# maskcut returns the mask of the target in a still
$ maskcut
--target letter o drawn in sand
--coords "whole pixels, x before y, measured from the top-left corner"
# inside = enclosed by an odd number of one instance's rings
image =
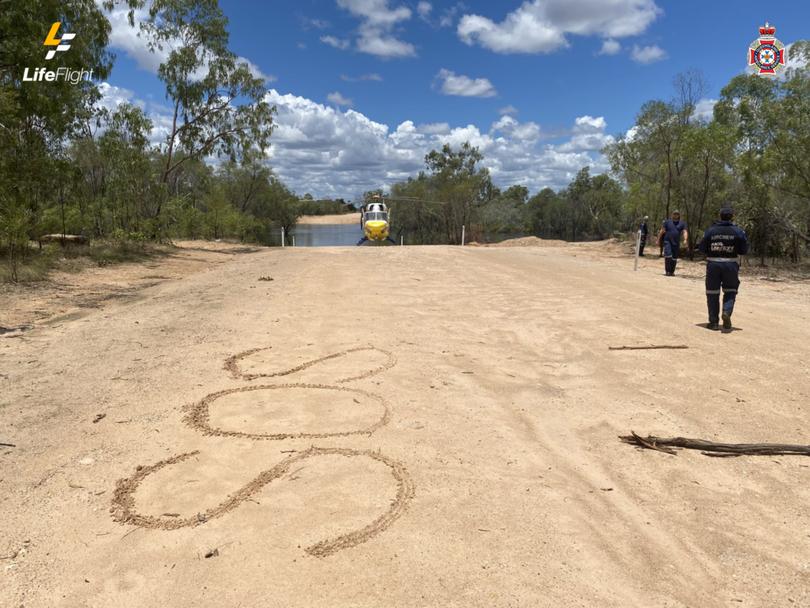
[[[317,557],[326,557],[340,550],[363,543],[386,529],[403,513],[407,504],[414,494],[413,482],[402,464],[376,451],[341,448],[311,448],[286,458],[271,468],[261,472],[256,478],[232,494],[224,501],[215,507],[187,518],[169,518],[138,514],[134,510],[134,493],[145,478],[165,467],[179,463],[199,453],[198,451],[181,454],[145,467],[139,467],[132,476],[117,482],[111,509],[113,519],[123,524],[130,524],[145,528],[169,530],[200,525],[211,519],[217,518],[234,509],[271,482],[288,473],[292,465],[306,459],[324,455],[338,455],[346,457],[367,457],[386,465],[397,482],[397,494],[386,511],[369,524],[357,530],[319,542],[306,548],[306,552]]]
[[[261,440],[310,439],[359,435],[369,435],[390,421],[390,411],[384,399],[378,395],[358,389],[315,384],[281,384],[279,385],[262,385],[241,387],[219,391],[208,395],[199,402],[191,407],[184,419],[185,423],[206,435],[238,437]],[[381,411],[380,417],[366,428],[346,431],[314,433],[301,432],[275,433],[254,433],[245,431],[221,429],[212,426],[210,420],[210,409],[217,399],[235,393],[261,391],[271,391],[280,389],[289,390],[329,391],[355,394],[377,402]]]

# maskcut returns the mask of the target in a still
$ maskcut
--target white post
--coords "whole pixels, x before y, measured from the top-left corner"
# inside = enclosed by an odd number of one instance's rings
[[[293,247],[297,246],[295,244],[295,235],[293,234],[291,238],[292,238],[292,245]]]
[[[281,247],[284,248],[285,246],[285,230],[283,226],[281,228]]]
[[[401,235],[400,238],[400,245],[403,246],[404,244],[404,235]]]
[[[634,271],[637,271],[639,258],[641,238],[641,230],[637,230],[637,235],[635,247],[634,264]]]
[[[464,246],[465,244],[465,225],[462,226],[462,231],[461,246]]]

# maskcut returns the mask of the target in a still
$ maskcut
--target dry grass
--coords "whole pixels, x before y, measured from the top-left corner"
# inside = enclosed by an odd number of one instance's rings
[[[137,241],[125,240],[97,240],[88,245],[68,245],[63,247],[59,244],[49,244],[40,248],[32,243],[25,257],[18,264],[16,281],[13,280],[10,263],[6,252],[0,251],[3,261],[0,265],[0,283],[29,283],[47,280],[52,271],[77,272],[89,267],[101,267],[123,263],[140,261],[168,253],[172,247]]]

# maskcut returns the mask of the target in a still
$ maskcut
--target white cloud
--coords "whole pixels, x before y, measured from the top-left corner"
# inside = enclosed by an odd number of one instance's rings
[[[430,2],[420,1],[417,5],[417,12],[422,19],[427,18],[430,14],[433,8]]]
[[[336,91],[328,94],[327,99],[334,104],[338,106],[344,106],[351,107],[353,104],[352,100],[343,96],[341,93]]]
[[[610,39],[642,34],[661,12],[653,0],[580,0],[576,2],[569,0],[531,0],[523,3],[519,8],[508,14],[502,22],[498,23],[487,17],[473,14],[464,15],[457,26],[457,34],[462,41],[469,45],[477,44],[499,53],[552,53],[569,45],[565,34],[588,35],[599,35]]]
[[[515,115],[518,113],[518,109],[513,106],[514,105],[509,104],[509,105],[503,107],[498,110],[499,114],[504,115]]]
[[[631,57],[635,62],[643,64],[648,64],[663,60],[667,58],[667,53],[663,49],[656,45],[640,47],[638,45],[634,45],[631,52]]]
[[[713,118],[713,109],[718,100],[717,99],[701,98],[695,105],[691,118],[700,121],[711,121]]]
[[[375,73],[367,73],[354,77],[343,74],[340,77],[342,81],[349,82],[356,82],[369,81],[382,82],[383,78],[379,74]]]
[[[560,145],[559,149],[563,151],[590,151],[599,152],[605,145],[615,142],[613,136],[606,134],[607,123],[603,116],[593,117],[589,115],[585,115],[576,118],[570,140]]]
[[[601,143],[609,139],[604,133],[607,126],[603,118],[583,117],[573,125],[574,137],[558,144],[543,143],[542,127],[532,122],[522,123],[506,115],[484,130],[473,124],[453,128],[446,123],[420,124],[407,120],[392,129],[353,110],[342,111],[304,98],[271,90],[266,100],[277,107],[276,128],[273,134],[268,159],[276,174],[295,190],[321,196],[354,198],[366,190],[389,187],[393,183],[415,175],[424,168],[424,157],[430,150],[440,148],[445,142],[457,147],[466,141],[479,147],[497,185],[503,187],[518,183],[526,185],[533,193],[547,186],[558,188],[565,186],[582,166],[591,165],[593,173],[606,172],[608,165],[598,152]]]
[[[430,135],[444,135],[450,133],[451,129],[448,123],[444,122],[442,123],[429,123],[421,125],[420,124],[418,128],[419,132]]]
[[[445,9],[440,18],[438,23],[439,27],[452,27],[454,24],[458,14],[467,8],[464,2],[458,2],[451,7]]]
[[[786,45],[787,63],[786,67],[790,70],[797,70],[810,69],[810,44],[800,42],[798,48],[795,42]],[[784,76],[785,71],[781,72]]]
[[[345,50],[349,48],[351,44],[349,40],[337,38],[337,37],[329,35],[325,35],[320,37],[321,42],[328,45],[341,50]]]
[[[473,79],[463,75],[458,75],[451,71],[446,69],[441,69],[436,78],[441,81],[441,92],[446,95],[473,97],[491,97],[496,96],[497,92],[491,82],[485,78],[477,78]]]
[[[409,43],[401,41],[392,36],[385,36],[384,33],[373,28],[362,29],[360,38],[357,41],[357,49],[362,52],[384,58],[399,57],[408,57],[416,55],[415,47]]]
[[[397,39],[392,32],[393,28],[400,22],[409,20],[412,15],[411,10],[404,6],[393,8],[389,7],[388,0],[337,0],[338,6],[346,10],[356,17],[361,19],[356,42],[356,49],[362,52],[384,58],[416,56],[416,49],[412,44]]]
[[[143,103],[135,99],[134,92],[128,89],[112,85],[107,82],[103,82],[98,85],[98,89],[101,96],[99,102],[99,106],[108,110],[114,111],[121,105],[125,103],[133,103],[143,108]]]
[[[140,34],[140,23],[148,18],[147,10],[139,9],[134,12],[135,26],[130,26],[128,19],[128,8],[118,8],[106,13],[112,29],[109,38],[109,44],[112,48],[124,51],[131,58],[135,61],[140,68],[153,73],[157,73],[159,67],[169,56],[173,48],[179,47],[179,42],[173,41],[164,42],[161,49],[150,50],[146,38]],[[266,82],[271,82],[277,80],[274,76],[264,73],[255,63],[244,57],[238,57],[237,60],[246,63],[254,77],[261,78]]]
[[[391,26],[401,21],[410,19],[411,15],[410,9],[404,6],[393,9],[389,8],[388,4],[388,0],[337,0],[337,4],[342,8],[357,16],[362,18],[372,25],[387,26]]]
[[[617,41],[613,39],[607,39],[603,41],[603,44],[598,54],[603,55],[614,55],[620,52],[621,48],[621,44]]]
[[[282,180],[297,192],[310,192],[316,196],[354,198],[373,188],[388,188],[392,183],[404,180],[424,169],[424,156],[446,143],[456,147],[467,141],[481,150],[485,158],[483,163],[491,172],[495,184],[502,188],[521,183],[535,193],[544,187],[561,188],[565,186],[582,166],[591,165],[593,174],[609,170],[608,164],[598,151],[603,143],[613,139],[605,134],[607,124],[602,117],[581,116],[574,122],[569,139],[552,144],[539,125],[533,122],[520,122],[512,116],[504,115],[485,129],[472,124],[452,128],[448,123],[417,124],[407,119],[393,129],[351,109],[344,110],[290,94],[282,94],[272,88],[265,96],[267,102],[277,107],[276,125],[267,154],[268,163]],[[163,144],[171,126],[171,114],[168,108],[137,99],[131,91],[105,83],[101,87],[104,107],[115,107],[125,100],[144,108],[154,125],[150,138],[154,144]]]
[[[139,33],[139,23],[145,20],[148,16],[147,11],[143,9],[139,9],[134,12],[135,26],[130,26],[127,15],[129,10],[125,8],[119,8],[107,13],[111,28],[109,39],[110,46],[123,51],[136,62],[139,67],[155,74],[160,64],[168,58],[172,48],[166,46],[162,49],[157,49],[153,52],[149,50],[146,40]]]
[[[575,124],[574,131],[580,133],[590,133],[604,131],[607,125],[607,124],[603,116],[593,117],[589,115],[584,115],[575,119]]]
[[[153,123],[153,128],[149,135],[149,140],[152,145],[160,146],[164,144],[171,128],[172,120],[169,109],[163,106],[137,98],[134,92],[128,89],[116,86],[106,82],[101,82],[98,87],[101,96],[98,105],[111,111],[115,111],[124,103],[129,103],[142,109]]]
[[[314,18],[306,18],[302,18],[304,29],[312,29],[323,30],[328,28],[331,26],[330,22],[325,20]]]

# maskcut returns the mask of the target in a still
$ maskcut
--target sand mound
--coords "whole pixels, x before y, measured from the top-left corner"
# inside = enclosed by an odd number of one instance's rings
[[[499,247],[559,247],[568,245],[565,241],[552,239],[542,239],[535,236],[527,236],[512,239],[508,239],[497,243],[483,243],[471,242],[468,246]]]

